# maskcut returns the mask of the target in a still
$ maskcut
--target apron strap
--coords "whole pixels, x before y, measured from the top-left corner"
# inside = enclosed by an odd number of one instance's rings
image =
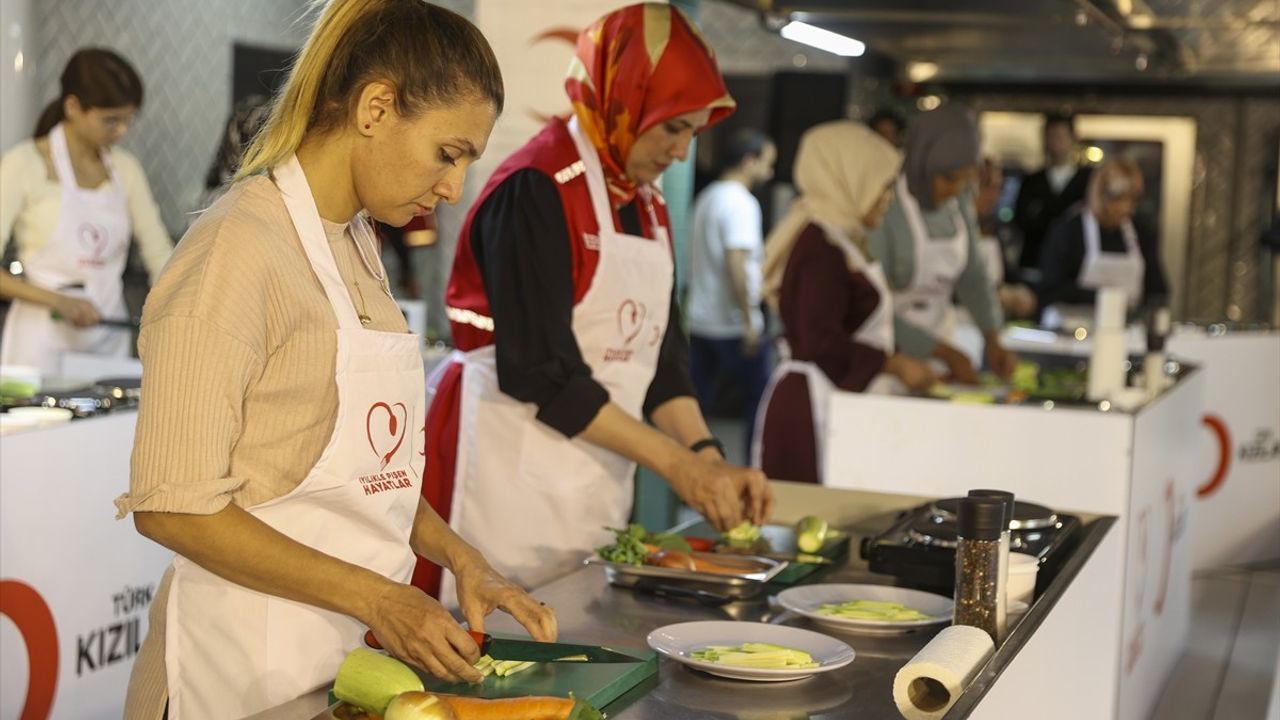
[[[296,155],[291,155],[289,159],[272,170],[272,175],[283,196],[287,208],[298,234],[305,253],[332,306],[341,329],[358,329],[362,328],[347,288],[341,277],[332,253],[328,245],[325,232],[309,185]]]
[[[63,124],[59,123],[49,132],[49,140],[50,150],[55,170],[58,176],[58,180],[64,191],[79,189],[71,161]]]
[[[583,136],[577,117],[575,116],[568,122],[568,129],[586,170],[585,175],[594,211],[600,223],[608,223],[615,228],[612,209],[607,188],[604,181],[603,172],[597,151]],[[598,230],[602,232],[607,230],[603,227]]]
[[[71,161],[63,123],[58,123],[49,133],[50,152],[59,182],[64,192],[74,192],[80,190]],[[125,194],[110,157],[110,152],[104,149],[99,154],[107,173],[114,192],[122,198]]]

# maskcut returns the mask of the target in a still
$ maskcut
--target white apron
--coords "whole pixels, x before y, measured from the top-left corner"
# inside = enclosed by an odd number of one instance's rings
[[[49,144],[54,166],[62,190],[58,218],[51,236],[32,258],[22,258],[26,278],[36,286],[88,299],[104,319],[122,320],[128,317],[122,289],[122,276],[127,262],[131,231],[127,198],[106,151],[100,153],[109,175],[109,186],[105,191],[78,187],[63,127],[60,123],[49,132]],[[93,353],[115,357],[128,357],[132,337],[129,330],[99,326],[81,329],[68,322],[52,320],[50,307],[16,300],[10,306],[0,345],[0,364],[38,366],[45,375],[58,375],[61,355],[65,352]]]
[[[909,191],[904,176],[899,176],[897,183],[897,195],[913,237],[914,275],[911,285],[894,295],[895,311],[907,320],[942,339],[950,339],[949,320],[953,320],[952,303],[956,282],[968,263],[969,241],[966,223],[955,200],[948,201],[956,230],[953,236],[946,238],[934,238],[929,235],[917,201]]]
[[[1105,287],[1121,289],[1126,293],[1129,309],[1134,310],[1142,300],[1145,263],[1138,241],[1137,234],[1131,220],[1127,219],[1121,224],[1121,232],[1126,248],[1124,253],[1102,252],[1099,223],[1093,213],[1086,208],[1081,214],[1085,252],[1077,282],[1080,287],[1095,290]]]
[[[629,518],[633,498],[634,462],[579,438],[568,439],[536,419],[537,406],[512,399],[498,388],[494,346],[487,346],[467,353],[464,359],[455,482],[449,525],[487,558],[497,571],[525,587],[537,587],[577,567],[596,547],[610,543],[613,535],[602,527],[623,527]],[[599,232],[599,260],[590,289],[573,308],[571,328],[594,379],[606,388],[612,401],[633,417],[641,418],[644,399],[655,373],[669,314],[674,265],[667,233],[657,222],[647,197],[641,197],[658,232],[657,240],[624,234],[616,229],[598,156],[572,120],[568,127],[582,161]],[[451,606],[457,599],[453,574],[443,573],[440,599]]]
[[[779,355],[781,359],[771,376],[763,394],[753,429],[751,465],[759,470],[762,466],[764,425],[768,407],[777,386],[788,374],[797,373],[806,377],[810,400],[818,469],[821,475],[823,468],[827,409],[836,386],[815,363],[792,359],[786,341],[779,341]],[[881,300],[871,315],[852,335],[852,340],[880,349],[890,356],[894,351],[893,296],[880,261],[869,261],[857,246],[840,230],[822,222],[817,222],[830,239],[845,255],[849,268],[859,268],[879,294]],[[864,392],[875,394],[895,394],[900,386],[895,377],[880,372],[872,380]]]
[[[998,290],[1003,283],[1004,275],[1003,249],[1000,239],[994,236],[982,236],[978,242],[978,250],[982,259],[988,284],[993,288]]]
[[[257,518],[302,544],[401,582],[408,582],[416,559],[408,542],[419,501],[423,460],[417,446],[424,420],[424,376],[417,335],[362,329],[329,247],[309,186],[295,156],[273,171],[303,248],[338,318],[336,368],[338,410],[332,438],[300,486],[282,497],[248,509]],[[252,714],[285,702],[330,683],[346,653],[360,645],[365,628],[351,617],[254,591],[222,579],[180,555],[175,558],[166,618],[166,663],[170,720],[227,720]],[[364,247],[375,248],[371,228],[358,217],[351,227],[367,266]]]

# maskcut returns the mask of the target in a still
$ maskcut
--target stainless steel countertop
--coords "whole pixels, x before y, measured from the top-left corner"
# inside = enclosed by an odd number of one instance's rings
[[[657,685],[642,686],[605,708],[612,720],[710,720],[760,718],[797,719],[900,718],[891,694],[894,674],[936,634],[936,629],[898,636],[879,636],[823,631],[848,643],[857,652],[854,662],[841,669],[794,682],[767,684],[720,679],[688,668],[672,660],[661,658]],[[533,592],[538,599],[555,608],[562,641],[645,649],[648,632],[669,624],[699,620],[763,621],[813,629],[806,620],[778,607],[772,598],[759,598],[710,608],[692,600],[659,598],[608,585],[600,566],[585,566]],[[1078,545],[1053,581],[947,715],[948,719],[966,717],[1051,609],[1115,520],[1106,517],[1086,520]],[[862,537],[885,529],[893,518],[893,513],[859,517],[856,522],[832,523],[851,533],[848,563],[818,572],[807,582],[867,582],[895,585],[893,577],[871,573],[857,551]],[[325,708],[325,692],[318,692],[258,715],[255,720],[321,720],[331,717]],[[510,617],[495,613],[488,622],[488,629],[523,632]],[[874,494],[813,488],[804,494],[839,492],[845,502]],[[910,498],[903,497],[898,509],[911,507]]]

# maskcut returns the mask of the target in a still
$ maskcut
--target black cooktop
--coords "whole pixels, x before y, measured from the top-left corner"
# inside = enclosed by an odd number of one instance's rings
[[[881,534],[863,539],[861,553],[873,572],[892,575],[921,588],[949,594],[953,593],[956,538],[956,511],[960,498],[950,498],[921,505],[901,514],[891,527]],[[1038,556],[1042,570],[1037,577],[1037,585],[1051,579],[1065,547],[1082,524],[1075,516],[1055,512],[1045,506],[1017,500],[1013,520],[1010,524],[1011,550]]]

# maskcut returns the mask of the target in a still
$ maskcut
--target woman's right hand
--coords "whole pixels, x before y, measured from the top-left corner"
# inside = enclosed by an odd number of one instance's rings
[[[96,325],[101,319],[97,309],[92,303],[82,298],[66,295],[60,295],[52,308],[62,316],[69,323],[82,328]]]
[[[469,635],[440,603],[412,585],[390,583],[374,602],[365,621],[380,644],[394,656],[426,670],[436,677],[449,682],[465,681],[475,683],[483,680],[483,675],[472,666],[480,658],[479,648]]]
[[[967,355],[950,345],[943,343],[938,343],[932,355],[941,360],[947,365],[949,378],[960,384],[975,385],[979,382],[977,372]]]
[[[901,380],[910,390],[919,392],[926,391],[938,382],[938,378],[928,362],[919,359],[902,353],[896,353],[887,359],[885,366],[885,371]]]

